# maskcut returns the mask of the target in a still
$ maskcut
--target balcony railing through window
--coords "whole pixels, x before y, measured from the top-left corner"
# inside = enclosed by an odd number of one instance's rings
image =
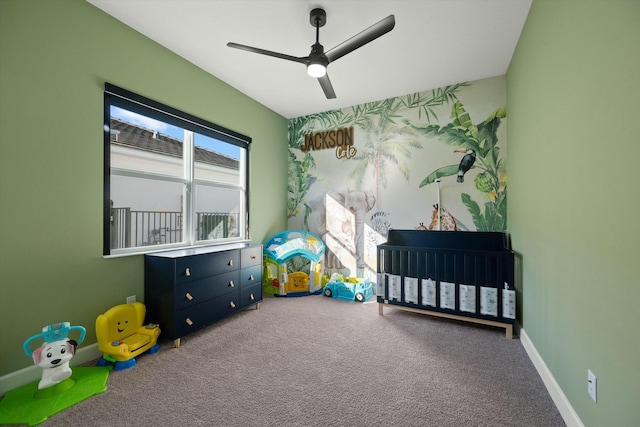
[[[166,212],[133,210],[127,207],[111,208],[111,249],[119,249],[154,245],[178,243],[183,242],[183,213],[178,211],[174,212]],[[196,216],[197,225],[196,230],[198,240],[224,239],[238,236],[239,213],[199,212]]]

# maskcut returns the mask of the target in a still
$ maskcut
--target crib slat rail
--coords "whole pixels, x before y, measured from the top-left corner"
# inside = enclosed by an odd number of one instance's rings
[[[390,230],[387,242],[378,246],[377,269],[377,301],[379,305],[379,314],[383,315],[384,306],[408,311],[504,328],[508,339],[512,338],[515,319],[514,253],[509,249],[505,233],[495,232],[475,232],[407,230]]]

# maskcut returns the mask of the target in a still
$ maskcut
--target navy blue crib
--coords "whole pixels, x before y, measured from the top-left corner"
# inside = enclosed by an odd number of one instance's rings
[[[505,328],[507,338],[512,339],[515,321],[516,303],[514,276],[514,254],[509,247],[506,234],[498,232],[479,232],[412,230],[389,230],[387,242],[377,246],[377,300],[379,307],[379,314],[383,316],[383,307],[387,305],[393,308]]]

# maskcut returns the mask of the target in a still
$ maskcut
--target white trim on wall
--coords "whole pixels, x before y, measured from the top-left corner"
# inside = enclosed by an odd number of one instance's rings
[[[15,389],[32,382],[40,380],[42,373],[42,368],[36,365],[33,365],[5,375],[0,378],[0,396],[4,396],[5,392]],[[99,352],[97,342],[88,346],[78,349],[71,361],[71,366],[77,366],[87,364],[98,360],[103,355]]]
[[[551,397],[568,427],[585,427],[551,372],[540,355],[524,329],[521,329],[519,334],[521,343],[542,379]]]

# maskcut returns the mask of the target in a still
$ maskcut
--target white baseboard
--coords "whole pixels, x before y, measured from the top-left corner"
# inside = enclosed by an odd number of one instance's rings
[[[542,379],[551,397],[568,427],[585,427],[562,390],[538,352],[524,329],[520,329],[520,340],[528,355]]]
[[[40,379],[42,374],[42,370],[39,366],[33,365],[0,377],[0,396],[2,396],[8,391],[12,390]],[[74,366],[82,365],[98,359],[102,356],[98,349],[97,342],[88,346],[79,349],[71,360],[71,365]]]

